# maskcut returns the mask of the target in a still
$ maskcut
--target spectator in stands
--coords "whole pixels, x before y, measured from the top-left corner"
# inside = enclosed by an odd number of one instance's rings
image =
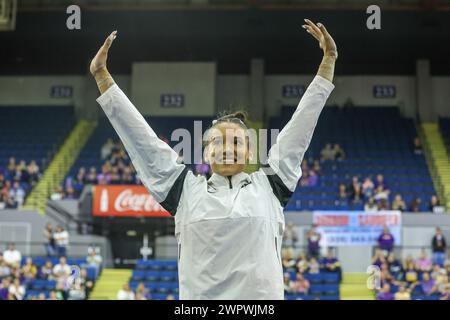
[[[431,212],[438,213],[443,213],[445,210],[446,209],[442,206],[441,205],[439,199],[436,195],[432,195],[430,199],[429,207],[429,211]]]
[[[435,235],[433,236],[431,246],[432,244],[433,259],[433,263],[436,264],[440,265],[441,267],[444,266],[444,262],[446,249],[446,241],[445,237],[442,232],[441,228],[437,227]]]
[[[298,235],[294,228],[294,224],[291,222],[287,223],[287,224],[285,232],[283,234],[283,247],[288,248],[294,248],[298,240]]]
[[[60,294],[59,295],[57,291],[53,290],[49,292],[51,293],[50,294],[48,300],[62,300],[62,296]]]
[[[378,248],[384,251],[384,255],[387,256],[392,250],[393,249],[395,240],[388,227],[384,225],[383,231],[378,238]]]
[[[1,279],[10,275],[10,269],[9,267],[3,259],[3,257],[0,253],[0,279]]]
[[[56,247],[57,253],[59,257],[66,257],[67,253],[67,247],[69,243],[69,234],[67,230],[66,230],[61,226],[59,226],[56,230],[54,234],[54,236]]]
[[[336,160],[340,161],[345,159],[345,153],[341,146],[339,144],[335,144],[333,147],[334,153],[334,160]]]
[[[299,255],[297,260],[296,263],[297,272],[303,273],[307,272],[309,265],[308,260],[304,252],[301,252]]]
[[[364,211],[367,212],[377,212],[378,210],[378,206],[375,201],[373,197],[370,197],[368,201],[364,206]]]
[[[94,185],[98,183],[97,174],[97,170],[93,165],[89,170],[89,172],[86,177],[86,183],[88,184],[92,184]]]
[[[53,274],[56,279],[59,280],[63,279],[64,280],[71,275],[71,269],[69,265],[68,266],[67,261],[65,257],[61,257],[59,260],[59,263],[54,266],[53,270]]]
[[[321,269],[325,271],[326,272],[334,272],[338,274],[339,282],[342,278],[342,273],[341,264],[335,256],[332,249],[328,249],[327,254],[322,260],[321,263]]]
[[[406,204],[403,199],[401,195],[400,194],[396,194],[396,195],[393,202],[392,203],[392,207],[391,205],[392,210],[397,210],[402,211],[402,212],[406,210]]]
[[[142,283],[139,283],[136,289],[136,300],[149,300],[151,299],[151,295],[149,290],[146,288],[145,287],[144,283],[140,282]],[[142,297],[140,298],[142,299],[138,299],[138,296]]]
[[[322,175],[322,168],[319,160],[314,160],[313,165],[312,171],[313,169],[315,173],[320,176]]]
[[[335,155],[336,157],[335,150],[330,143],[327,143],[324,148],[324,149],[321,150],[321,159],[322,161],[329,160],[335,160]]]
[[[432,263],[431,259],[428,258],[426,253],[424,249],[422,249],[418,259],[417,258],[415,262],[416,270],[418,270],[420,272],[427,272],[431,271],[432,267]]]
[[[378,266],[381,270],[381,266],[386,263],[386,257],[384,251],[380,249],[377,249],[376,248],[374,257],[372,259],[372,265]]]
[[[376,177],[375,186],[374,184],[375,189],[378,189],[381,185],[383,188],[384,189],[388,189],[388,188],[385,182],[384,176],[382,174],[378,174]]]
[[[105,144],[102,146],[101,151],[101,159],[104,160],[108,158],[111,154],[115,145],[114,144],[112,139],[110,138],[108,138]]]
[[[21,208],[25,198],[25,192],[23,188],[21,187],[19,182],[17,181],[15,181],[12,188],[11,188],[9,192],[9,196],[14,202],[14,208]]]
[[[56,250],[56,243],[55,241],[53,227],[51,223],[47,223],[45,228],[43,232],[44,236],[46,239],[45,250],[46,248],[47,257],[51,257],[55,256]]]
[[[70,184],[67,188],[63,199],[75,199],[77,198],[74,188],[73,188]]]
[[[34,186],[40,178],[40,175],[39,166],[37,165],[35,160],[32,160],[28,166],[27,167],[28,176],[29,176],[31,185]]]
[[[85,300],[86,298],[86,291],[83,284],[80,284],[79,281],[75,281],[73,285],[69,288],[68,293],[68,300]]]
[[[85,184],[86,182],[87,175],[85,167],[80,167],[76,176],[76,183],[80,184],[81,185]]]
[[[315,171],[314,170],[310,170],[308,174],[308,186],[313,187],[318,185],[319,178]]]
[[[23,277],[25,284],[28,284],[32,282],[36,278],[37,272],[37,268],[33,263],[32,258],[28,257],[27,258],[25,264],[21,269],[21,273],[23,276]]]
[[[383,198],[378,201],[378,209],[379,211],[383,211],[390,210],[390,208],[388,200]]]
[[[7,266],[11,267],[11,268],[20,266],[21,261],[22,257],[21,252],[17,250],[15,245],[14,243],[10,243],[8,247],[8,249],[3,252],[3,259],[5,262]]]
[[[336,204],[339,205],[347,205],[348,203],[348,198],[349,196],[347,192],[345,184],[341,183],[339,186],[338,200],[337,200]]]
[[[60,185],[56,187],[52,194],[51,193],[50,199],[54,201],[61,200],[65,197],[64,191],[62,186]]]
[[[411,294],[409,289],[407,289],[405,285],[401,285],[399,288],[399,289],[395,294],[395,300],[411,300]]]
[[[122,183],[125,184],[135,184],[135,181],[132,173],[132,169],[128,166],[127,166],[123,169],[122,178]]]
[[[135,300],[135,295],[134,293],[130,288],[128,284],[124,284],[122,288],[123,289],[120,289],[117,295],[117,299],[120,300]]]
[[[9,300],[10,294],[9,296],[10,278],[8,277],[4,277],[6,278],[1,279],[0,290],[0,300]]]
[[[403,270],[402,265],[398,259],[396,258],[394,253],[392,251],[388,256],[387,260],[389,271],[390,274],[398,280],[397,277],[401,277],[402,273]]]
[[[374,198],[377,201],[385,200],[387,202],[389,198],[390,191],[380,184],[377,188],[376,186]]]
[[[317,226],[313,224],[311,229],[309,230],[307,234],[308,252],[308,256],[318,258],[320,253],[320,245],[321,235],[317,230]]]
[[[445,272],[442,272],[442,277],[441,275],[440,281],[436,281],[435,291],[442,295],[445,294],[448,289],[448,288],[450,285],[448,276]]]
[[[413,153],[417,155],[421,155],[423,154],[423,150],[421,141],[419,137],[415,137],[413,141]]]
[[[119,169],[118,167],[114,167],[111,169],[110,178],[110,184],[113,185],[118,185],[122,183],[120,174],[119,173]]]
[[[420,212],[421,210],[421,199],[418,197],[417,197],[413,199],[410,205],[410,211],[413,212]]]
[[[40,277],[43,279],[48,280],[52,280],[54,279],[53,272],[53,265],[51,261],[49,260],[47,260],[45,264],[41,267],[40,273]]]
[[[284,269],[287,270],[294,270],[296,266],[296,262],[294,258],[293,260],[293,250],[283,250],[282,255],[282,264]]]
[[[390,283],[385,283],[382,288],[376,295],[376,300],[394,300],[394,296],[391,292],[391,288],[389,284]]]
[[[303,274],[299,272],[298,272],[296,276],[296,280],[291,282],[290,288],[291,286],[291,292],[298,294],[307,294],[310,287],[310,284],[308,280],[304,278]]]
[[[86,259],[88,267],[89,266],[95,268],[95,273],[97,277],[99,275],[103,260],[100,254],[99,255],[99,250],[96,248],[91,248]]]
[[[20,279],[18,278],[17,277],[9,287],[9,294],[12,300],[23,300],[24,297],[26,292],[25,293],[25,288],[22,284],[21,286]]]
[[[369,177],[367,177],[364,181],[362,185],[362,192],[365,198],[369,199],[374,193],[375,186],[371,178]]]
[[[404,266],[405,272],[405,279],[406,283],[410,285],[414,285],[418,280],[418,272],[417,272],[415,264],[412,262],[414,261],[410,261],[405,263],[405,268]]]
[[[412,290],[417,286],[419,286],[424,294],[426,295],[430,295],[434,293],[436,289],[435,285],[435,281],[431,278],[429,273],[428,272],[424,272],[422,275],[422,280],[419,282],[415,284],[417,285],[412,286],[411,290]]]
[[[359,180],[358,176],[354,176],[353,175],[351,184],[348,186],[349,194],[349,195],[353,202],[360,202],[362,197],[362,186]]]
[[[316,258],[312,257],[309,262],[308,265],[308,273],[312,274],[316,274],[320,273],[320,265]]]
[[[292,291],[290,279],[290,274],[288,273],[284,273],[283,279],[284,287],[284,291],[285,295],[291,293]]]
[[[443,292],[442,293],[440,297],[440,300],[450,300],[450,286],[447,286],[445,291]]]

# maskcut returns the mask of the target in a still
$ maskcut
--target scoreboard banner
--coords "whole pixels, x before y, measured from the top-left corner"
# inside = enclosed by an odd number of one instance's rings
[[[107,217],[111,216],[126,217],[140,217],[144,216],[149,217],[164,217],[171,216],[149,193],[144,186],[126,185],[105,185],[107,186],[98,185],[94,187],[93,198],[93,215],[97,217]]]
[[[373,246],[377,244],[377,240],[383,230],[384,226],[388,227],[395,240],[395,245],[401,245],[401,211],[383,211],[375,212],[353,211],[313,211],[313,224],[317,225],[318,232],[322,235],[320,244],[325,247],[332,246]]]

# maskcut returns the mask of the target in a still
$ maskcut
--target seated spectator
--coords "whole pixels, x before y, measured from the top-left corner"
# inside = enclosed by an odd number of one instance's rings
[[[298,235],[294,228],[294,224],[292,222],[288,222],[286,226],[286,229],[284,233],[283,234],[283,239],[282,243],[284,248],[294,248],[298,240]]]
[[[14,243],[10,243],[8,247],[8,249],[3,252],[3,259],[7,266],[12,267],[16,267],[20,266],[20,264],[22,257],[21,253],[17,250],[15,245]]]
[[[50,199],[55,201],[58,200],[62,200],[65,196],[65,194],[62,186],[57,186],[53,192],[50,197]]]
[[[421,199],[418,197],[417,197],[413,199],[410,205],[410,211],[413,212],[420,212],[421,210]]]
[[[423,293],[427,295],[430,295],[434,293],[436,289],[435,286],[435,281],[431,278],[429,273],[428,272],[424,272],[422,275],[422,279],[418,284],[420,287]]]
[[[77,197],[77,196],[74,189],[70,184],[67,188],[63,199],[76,199]]]
[[[388,189],[388,188],[385,182],[384,176],[382,174],[378,174],[376,177],[376,179],[375,183],[374,188],[377,189],[381,186],[384,188],[382,189]]]
[[[428,258],[426,253],[424,249],[422,249],[418,259],[416,259],[415,263],[416,269],[420,272],[430,272],[432,268],[432,263],[431,259]]]
[[[388,199],[380,199],[378,203],[378,207],[379,211],[385,211],[390,210],[389,204],[387,200]]]
[[[341,146],[339,144],[335,144],[333,148],[334,152],[334,160],[336,160],[340,161],[345,159],[345,153]]]
[[[406,210],[406,205],[401,195],[400,194],[396,194],[396,195],[393,202],[392,203],[392,210],[397,210],[402,211],[402,212]]]
[[[441,205],[439,200],[437,196],[435,195],[433,195],[430,199],[429,207],[429,211],[435,213],[441,213],[445,212],[445,207]]]
[[[97,170],[93,165],[89,170],[89,172],[86,177],[86,181],[85,179],[86,184],[94,184],[94,185],[98,183],[97,174]]]
[[[292,250],[283,250],[282,255],[282,264],[284,269],[287,270],[294,270],[296,267],[296,263],[295,259],[293,259],[292,255]]]
[[[405,287],[407,286],[401,285],[399,288],[398,292],[395,293],[395,300],[411,300],[411,295],[410,291]]]
[[[288,273],[284,273],[283,277],[284,291],[285,295],[291,293],[292,291],[290,280],[290,274]]]
[[[105,144],[102,146],[100,154],[101,154],[101,158],[102,160],[106,160],[111,154],[115,145],[114,144],[111,138],[108,138]]]
[[[339,282],[342,278],[342,275],[341,264],[335,256],[332,249],[329,249],[326,256],[322,259],[321,264],[321,269],[326,272],[334,272],[338,274],[339,280]]]
[[[117,296],[117,300],[135,300],[135,295],[133,292],[130,288],[128,284],[124,284],[122,288],[122,289],[119,290]]]
[[[433,236],[431,246],[432,244],[433,258],[433,263],[442,266],[444,266],[444,262],[446,249],[446,241],[445,237],[442,232],[441,228],[437,227],[435,235]]]
[[[54,266],[53,271],[54,278],[60,281],[65,281],[71,274],[71,268],[67,263],[67,261],[65,257],[61,257],[59,260],[59,263]]]
[[[362,192],[365,198],[369,199],[369,198],[373,196],[374,192],[375,186],[371,178],[369,177],[367,177],[364,181],[362,185]]]
[[[76,282],[70,287],[68,294],[68,300],[85,300],[86,298],[86,291],[83,285]]]
[[[304,278],[303,274],[299,272],[298,272],[296,276],[296,280],[291,282],[291,286],[290,284],[291,290],[292,292],[298,294],[307,294],[310,287],[310,284],[308,280]]]
[[[321,159],[322,161],[329,160],[335,160],[336,154],[335,155],[335,150],[330,143],[329,143],[325,145],[324,149],[321,150]]]
[[[415,284],[418,280],[418,273],[415,266],[413,262],[407,262],[406,265],[404,275],[405,273],[405,280],[407,284],[411,285]]]
[[[25,265],[21,268],[21,272],[23,275],[23,276],[25,283],[30,283],[36,278],[37,274],[37,268],[33,263],[32,258],[28,257],[27,257]]]
[[[0,279],[4,278],[10,275],[11,271],[9,267],[3,259],[2,255],[0,253]]]
[[[6,277],[1,279],[0,290],[0,301],[3,300],[9,300],[10,295],[9,292],[10,282],[10,278],[8,277]]]
[[[346,204],[349,196],[347,192],[345,184],[340,183],[342,184],[339,185],[338,200],[338,204]]]
[[[51,293],[50,294],[48,300],[63,300],[63,296],[62,298],[61,294],[54,290],[53,290],[49,292]]]
[[[14,202],[14,208],[21,208],[23,204],[25,197],[25,190],[21,187],[19,182],[17,181],[15,181],[12,188],[11,188],[9,192],[9,196]]]
[[[445,293],[447,289],[450,285],[448,276],[445,271],[441,273],[441,277],[435,280],[436,285],[435,286],[435,292],[437,292],[442,295],[443,294]]]
[[[148,300],[142,293],[138,292],[136,292],[135,296],[135,300],[142,300],[140,301],[144,300]]]
[[[358,176],[353,176],[352,181],[352,183],[348,186],[349,194],[350,198],[355,202],[359,202],[361,200],[362,196],[362,185],[359,181],[359,180]]]
[[[392,274],[397,280],[401,280],[400,279],[396,277],[400,277],[403,270],[402,265],[398,259],[396,259],[395,255],[392,251],[388,256],[387,261],[390,274]]]
[[[297,272],[303,273],[307,272],[309,265],[308,260],[304,252],[301,252],[299,255],[297,260],[296,263]]]
[[[413,141],[413,153],[416,155],[421,155],[423,154],[423,150],[421,141],[419,137],[415,137]]]
[[[315,173],[320,176],[322,175],[322,168],[319,160],[314,160],[313,165],[312,171],[313,169]]]
[[[375,192],[374,199],[377,201],[385,200],[387,203],[387,201],[389,198],[390,191],[387,189],[385,189],[383,185],[378,185],[380,186],[376,187]]]
[[[395,241],[394,237],[390,232],[389,228],[386,225],[383,229],[383,231],[378,238],[378,247],[382,250],[384,251],[385,256],[387,256],[392,250],[394,246]]]
[[[441,293],[440,300],[450,300],[450,286],[447,286],[445,291]]]
[[[21,285],[19,277],[18,279],[17,277],[9,287],[9,294],[12,300],[23,300],[24,297],[26,292],[25,289],[26,288],[22,285]]]
[[[319,178],[318,177],[318,176],[314,170],[310,170],[308,174],[308,186],[313,187],[318,185]]]
[[[102,265],[103,260],[101,256],[96,248],[92,248],[89,252],[87,258],[86,257],[87,264],[88,266],[93,267],[95,268],[96,272],[96,276],[98,276]]]
[[[76,183],[80,184],[81,185],[85,184],[86,182],[87,175],[85,167],[80,167],[77,174],[75,179]]]
[[[87,272],[86,268],[82,268],[80,271],[80,275],[79,276],[76,280],[78,281],[80,285],[82,285],[85,291],[85,294],[86,298],[89,297],[90,293],[92,290],[94,286],[94,285],[93,281],[92,281],[87,278]]]
[[[372,265],[378,266],[381,270],[381,266],[385,263],[386,263],[386,256],[382,249],[377,249],[376,248],[374,257],[372,259]]]
[[[364,211],[367,212],[377,212],[378,210],[378,206],[375,201],[373,197],[370,197],[368,201],[364,206]]]
[[[53,272],[53,265],[51,261],[49,260],[47,260],[45,264],[41,267],[40,273],[40,277],[43,279],[48,280],[52,280],[54,279]]]
[[[47,253],[47,257],[52,257],[55,255],[56,251],[56,243],[55,241],[53,227],[51,223],[47,223],[45,228],[43,232],[44,237],[46,238],[47,242],[45,245],[46,253]]]
[[[315,274],[321,273],[320,272],[320,264],[318,262],[316,258],[312,257],[309,262],[308,265],[308,273]]]
[[[118,167],[114,167],[111,169],[110,180],[110,184],[113,185],[120,185],[122,183],[120,174],[119,173],[119,169]]]
[[[376,300],[394,300],[394,296],[391,292],[391,288],[389,284],[387,283],[385,283],[378,293],[376,295]]]
[[[144,283],[141,282],[136,289],[136,300],[150,300],[151,298],[150,292],[149,290],[145,288]],[[141,298],[142,299],[138,299],[138,294]]]

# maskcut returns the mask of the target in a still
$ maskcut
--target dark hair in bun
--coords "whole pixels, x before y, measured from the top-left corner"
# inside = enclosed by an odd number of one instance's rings
[[[242,110],[240,110],[233,112],[225,111],[219,114],[216,120],[214,120],[212,124],[213,126],[218,123],[223,122],[230,122],[237,123],[242,125],[242,127],[247,128],[247,122],[248,116],[247,112]]]

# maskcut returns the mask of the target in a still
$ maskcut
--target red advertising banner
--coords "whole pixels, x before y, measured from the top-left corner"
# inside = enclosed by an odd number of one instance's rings
[[[124,185],[104,186],[98,185],[94,187],[93,198],[93,215],[99,217],[103,216],[107,217],[111,216],[128,217],[140,217],[144,216],[153,217],[161,217],[170,216],[170,213],[168,212],[152,197],[144,186]]]

